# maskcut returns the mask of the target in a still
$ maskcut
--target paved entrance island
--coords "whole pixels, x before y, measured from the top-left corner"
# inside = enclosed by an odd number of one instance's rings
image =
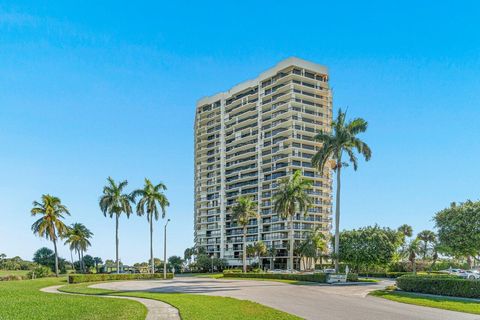
[[[105,283],[92,285],[93,288],[100,288],[113,290],[188,293],[230,297],[252,301],[308,319],[351,320],[479,320],[480,316],[476,315],[404,304],[373,297],[367,296],[370,291],[384,288],[387,282],[372,284],[332,286],[322,285],[294,285],[270,281],[239,280],[184,277],[180,277],[173,280],[151,281],[132,281]]]

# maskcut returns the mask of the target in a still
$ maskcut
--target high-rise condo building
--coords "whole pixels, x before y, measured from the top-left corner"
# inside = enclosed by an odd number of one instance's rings
[[[321,174],[311,166],[311,158],[321,145],[312,138],[321,131],[329,131],[332,118],[332,98],[327,67],[296,58],[287,58],[254,79],[239,84],[227,91],[203,98],[197,102],[195,120],[194,234],[196,247],[203,247],[209,255],[226,259],[230,265],[237,266],[242,264],[242,251],[243,231],[231,218],[231,209],[240,195],[250,195],[257,204],[259,219],[251,219],[247,231],[247,244],[263,241],[268,248],[276,247],[275,268],[285,268],[287,260],[288,251],[288,225],[274,210],[273,196],[278,188],[280,178],[289,176],[296,170],[301,170],[304,177],[314,182],[310,193],[314,203],[307,215],[297,214],[294,218],[294,239],[299,242],[311,228],[319,228],[328,234],[331,227],[331,197],[332,183],[330,173]],[[269,266],[272,254],[266,254],[262,259],[263,265]]]

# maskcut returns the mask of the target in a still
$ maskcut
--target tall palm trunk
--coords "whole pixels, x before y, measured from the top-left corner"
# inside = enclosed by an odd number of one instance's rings
[[[120,272],[119,254],[119,238],[118,234],[119,226],[119,216],[120,215],[116,214],[116,260],[117,274],[121,273]]]
[[[78,254],[78,256],[79,262],[78,260],[79,264],[79,271],[82,272],[83,272],[82,261],[80,251],[80,249],[77,250]]]
[[[341,179],[340,180],[341,173],[341,159],[339,156],[337,167],[336,174],[337,172],[336,183],[337,183],[336,190],[336,199],[335,222],[335,243],[334,247],[335,255],[335,270],[337,274],[339,271],[339,235],[340,213],[340,201]]]
[[[245,225],[243,228],[243,255],[243,272],[245,273],[247,272],[246,259],[246,236],[247,228]]]
[[[55,272],[57,278],[59,276],[58,259],[58,254],[56,240],[54,237],[53,241],[55,254]]]
[[[290,242],[289,255],[289,259],[290,269],[293,270],[294,268],[293,254],[294,248],[294,239],[293,220],[293,215],[290,215]]]
[[[70,250],[71,256],[71,261],[72,269],[75,269],[74,266],[73,254],[73,250]]]
[[[151,268],[151,272],[152,274],[155,273],[154,265],[153,250],[153,215],[150,215],[150,256]]]
[[[83,250],[79,251],[81,252],[81,264],[83,272],[84,273],[86,273],[86,269],[85,265],[84,260]]]

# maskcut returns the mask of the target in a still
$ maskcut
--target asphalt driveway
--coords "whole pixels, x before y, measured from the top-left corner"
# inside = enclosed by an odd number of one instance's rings
[[[385,287],[388,283],[367,284],[343,286],[311,285],[291,285],[285,283],[266,281],[240,280],[180,277],[173,280],[159,281],[148,280],[144,281],[130,281],[105,283],[94,285],[92,287],[116,290],[129,291],[176,292],[223,296],[253,301],[308,319],[331,320],[466,320],[476,319],[480,320],[480,316],[469,314],[424,307],[399,303],[375,297],[367,296],[368,292]]]

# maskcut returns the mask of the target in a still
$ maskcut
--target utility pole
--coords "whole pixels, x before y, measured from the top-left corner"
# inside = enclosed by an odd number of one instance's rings
[[[167,278],[167,262],[166,253],[166,249],[167,243],[166,245],[167,237],[167,226],[170,219],[168,219],[164,227],[164,267],[163,269],[164,277],[163,277],[165,281]]]

